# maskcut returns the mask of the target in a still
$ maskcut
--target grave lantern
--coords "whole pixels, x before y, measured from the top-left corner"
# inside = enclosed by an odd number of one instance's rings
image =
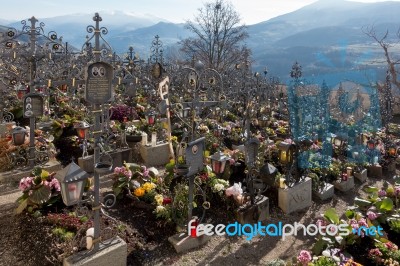
[[[327,141],[328,142],[332,144],[334,144],[334,143],[336,136],[335,134],[331,133],[329,133],[326,139]]]
[[[375,149],[375,141],[372,139],[371,139],[367,141],[367,145],[368,149],[372,150]]]
[[[147,123],[150,125],[154,125],[155,124],[156,114],[154,111],[151,111],[147,113],[146,116]]]
[[[278,146],[279,152],[279,159],[282,164],[285,165],[289,164],[293,162],[293,151],[292,144],[282,141],[283,142],[280,142]]]
[[[27,89],[24,85],[20,84],[17,88],[16,91],[17,89],[17,95],[18,99],[22,99],[25,94],[27,93]]]
[[[81,139],[85,139],[87,135],[88,131],[90,127],[90,126],[87,122],[83,121],[79,122],[80,123],[75,124],[74,128],[76,129],[78,137]]]
[[[16,127],[12,130],[12,139],[13,143],[15,146],[19,146],[25,143],[26,130],[22,127],[18,127],[20,126]]]
[[[367,145],[367,144],[369,137],[367,134],[363,133],[362,136],[362,143],[363,145]]]
[[[221,174],[224,173],[226,162],[231,158],[228,156],[226,156],[223,152],[219,151],[210,156],[209,158],[211,159],[212,168],[213,172],[217,174]]]
[[[87,172],[86,172],[73,162],[70,163],[70,164],[57,173],[55,177],[57,178],[60,183],[61,189],[61,193],[63,201],[66,206],[70,206],[76,204],[81,200],[85,187],[85,183],[89,176]]]
[[[388,149],[388,155],[391,156],[396,156],[397,152],[396,147],[392,145],[392,147],[391,145]]]
[[[179,109],[179,115],[181,118],[185,118],[189,116],[190,110],[190,109],[188,106],[187,108]]]
[[[218,125],[213,131],[214,131],[214,136],[217,137],[221,137],[224,130],[224,128]]]
[[[344,139],[342,137],[332,134],[331,141],[332,144],[336,147],[342,147],[344,143]]]

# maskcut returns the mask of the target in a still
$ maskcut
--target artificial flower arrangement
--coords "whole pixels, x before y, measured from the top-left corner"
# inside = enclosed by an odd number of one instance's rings
[[[116,196],[120,198],[122,195],[121,193],[123,192],[127,194],[142,197],[145,193],[143,192],[148,192],[156,186],[151,182],[152,176],[153,178],[158,175],[158,171],[154,168],[148,168],[145,166],[141,166],[137,164],[133,163],[125,163],[120,167],[115,167],[114,174],[110,177],[114,180],[113,187],[113,191]]]
[[[126,130],[127,135],[141,135],[142,133],[135,125],[131,125],[127,127],[126,126],[125,132]]]
[[[243,194],[243,190],[241,186],[241,183],[234,183],[234,185],[230,187],[228,187],[225,191],[225,195],[228,197],[232,197],[239,206],[243,205],[245,202],[245,198]]]
[[[229,187],[229,183],[226,179],[218,178],[209,166],[206,166],[202,172],[195,178],[195,182],[198,184],[205,184],[205,186],[209,188],[209,192],[216,194],[222,198],[226,189]],[[213,196],[210,193],[209,196]]]
[[[375,264],[376,265],[388,265],[399,266],[400,264],[400,250],[399,250],[397,245],[389,241],[387,242],[376,241],[375,244],[375,248],[369,250],[368,254],[368,258],[372,260]]]
[[[350,266],[363,266],[356,262],[350,257],[346,256],[340,249],[335,248],[326,250],[323,255],[319,256],[312,256],[311,252],[307,250],[301,250],[298,256],[293,259],[293,263],[289,263],[286,265],[301,266],[333,266],[337,265]]]
[[[60,194],[60,185],[59,181],[55,177],[55,172],[50,173],[47,171],[37,166],[32,172],[30,176],[22,178],[19,183],[19,188],[23,193],[23,195],[17,199],[17,203],[20,203],[16,210],[16,214],[22,213],[27,207],[30,211],[34,209],[41,208],[47,205],[51,205],[61,199]]]
[[[172,222],[172,199],[168,197],[166,197],[161,194],[157,194],[154,196],[154,200],[156,203],[156,207],[154,211],[156,218],[165,220],[166,223],[168,223]]]

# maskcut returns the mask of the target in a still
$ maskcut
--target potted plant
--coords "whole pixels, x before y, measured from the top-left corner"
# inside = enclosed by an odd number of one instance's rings
[[[139,130],[138,130],[136,126],[132,125],[130,125],[125,129],[126,135],[126,140],[129,142],[140,142],[142,139],[142,132]]]
[[[275,132],[276,132],[277,136],[281,138],[287,138],[288,136],[288,131],[286,127],[284,126],[278,126],[278,127]]]
[[[358,179],[359,181],[364,182],[367,180],[367,164],[365,163],[361,163],[359,164],[355,164],[354,168],[353,169],[353,173],[354,177]]]
[[[266,133],[270,139],[273,139],[277,136],[274,129],[270,127],[267,127],[266,129]]]
[[[312,182],[312,190],[313,196],[319,199],[320,200],[325,200],[330,198],[333,197],[334,193],[334,186],[326,182],[325,181],[322,177],[317,174],[313,172],[308,175],[311,178]]]

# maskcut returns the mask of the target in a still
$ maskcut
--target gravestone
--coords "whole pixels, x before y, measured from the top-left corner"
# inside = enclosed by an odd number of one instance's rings
[[[368,170],[368,175],[369,177],[378,178],[382,178],[382,168],[381,166],[377,164],[378,165],[372,165],[367,168]]]
[[[63,266],[109,266],[107,265],[123,266],[127,265],[127,246],[126,242],[117,236],[110,240],[104,241],[108,244],[100,244],[99,251],[91,253],[87,251],[82,251],[74,254],[69,257],[65,258],[63,262]]]
[[[354,172],[354,177],[358,180],[363,183],[364,182],[367,180],[367,169],[364,169],[360,172]]]
[[[244,206],[239,207],[235,212],[237,221],[241,224],[250,224],[257,223],[258,221],[262,222],[268,219],[269,217],[269,198],[264,196],[260,196],[260,199],[253,204],[249,204]]]
[[[355,183],[354,182],[354,178],[355,177],[351,176],[345,181],[341,180],[342,181],[336,181],[333,183],[335,188],[340,191],[344,192],[349,191],[354,188]]]
[[[26,95],[25,95],[23,99],[23,116],[26,118],[31,118],[35,117],[42,116],[44,111],[44,102],[43,97],[39,94],[35,93],[31,93]]]
[[[93,104],[103,104],[111,100],[112,96],[112,89],[113,70],[112,66],[106,63],[102,62],[96,62],[89,65],[87,69],[86,78],[85,100]]]
[[[334,186],[331,184],[327,183],[326,182],[324,186],[321,190],[317,191],[313,190],[313,197],[321,201],[323,201],[332,198],[334,195]]]
[[[163,143],[154,146],[148,145],[140,145],[140,154],[143,161],[146,166],[158,166],[167,164],[170,160],[169,144],[167,143]]]
[[[311,206],[312,202],[312,183],[311,178],[308,177],[303,180],[293,186],[294,187],[279,188],[278,195],[278,204],[281,209],[287,214],[291,213],[295,211],[301,210]]]

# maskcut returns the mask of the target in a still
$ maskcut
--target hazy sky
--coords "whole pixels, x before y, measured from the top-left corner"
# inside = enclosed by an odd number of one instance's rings
[[[207,0],[70,0],[66,1],[46,0],[22,0],[14,1],[10,0],[6,1],[3,0],[0,5],[0,18],[10,20],[20,20],[29,18],[34,16],[40,19],[62,15],[82,13],[87,13],[91,14],[96,12],[105,11],[121,10],[139,15],[144,14],[150,14],[174,22],[184,22],[197,14],[197,9],[203,6],[203,3],[211,1]],[[249,25],[264,21],[273,17],[293,11],[311,3],[316,2],[316,0],[229,0],[241,16],[243,22]],[[384,2],[381,0],[357,0],[357,2]]]

